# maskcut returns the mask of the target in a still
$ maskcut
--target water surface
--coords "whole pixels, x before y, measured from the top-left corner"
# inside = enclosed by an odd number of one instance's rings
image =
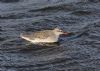
[[[0,0],[0,49],[0,71],[99,71],[100,69],[100,20],[100,1],[98,0],[8,0],[10,1],[4,0]],[[56,27],[61,27],[64,31],[73,32],[75,33],[71,36],[65,37],[60,37],[61,41],[60,41],[59,45],[54,44],[38,45],[27,45],[30,43],[24,40],[23,40],[19,37],[20,33],[26,32],[43,30],[48,29],[52,29]]]

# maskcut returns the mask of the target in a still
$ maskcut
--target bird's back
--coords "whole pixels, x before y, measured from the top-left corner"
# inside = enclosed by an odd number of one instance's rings
[[[44,39],[55,34],[53,32],[52,30],[45,30],[43,31],[39,31],[26,34],[22,34],[23,37],[26,37],[30,39],[36,39],[34,38]]]

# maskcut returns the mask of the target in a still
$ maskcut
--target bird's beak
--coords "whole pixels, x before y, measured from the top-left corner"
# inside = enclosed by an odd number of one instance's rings
[[[69,32],[63,32],[63,35],[69,35],[71,33]]]
[[[62,36],[63,35],[64,36],[68,36],[72,34],[71,32],[63,32]]]

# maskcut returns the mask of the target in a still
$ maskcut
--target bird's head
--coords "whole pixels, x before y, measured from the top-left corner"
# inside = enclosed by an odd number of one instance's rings
[[[56,35],[69,35],[69,32],[65,32],[59,28],[54,28],[53,30]]]

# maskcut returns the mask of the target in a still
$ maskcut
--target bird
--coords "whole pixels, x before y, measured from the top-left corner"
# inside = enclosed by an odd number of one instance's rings
[[[62,29],[55,27],[57,28],[55,28],[51,30],[45,30],[33,32],[27,34],[23,33],[20,34],[20,37],[23,39],[35,44],[36,43],[53,43],[58,42],[60,35],[68,35],[70,33],[68,32],[63,32],[63,30],[60,30]]]

